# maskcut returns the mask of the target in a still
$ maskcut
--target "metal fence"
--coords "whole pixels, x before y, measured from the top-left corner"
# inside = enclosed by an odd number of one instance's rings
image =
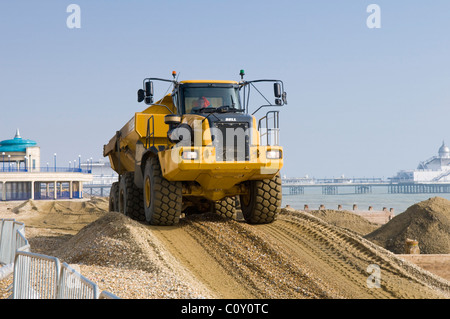
[[[61,263],[58,258],[35,253],[18,251],[15,257],[13,287],[12,299],[120,299],[112,293],[105,291],[101,291],[98,285],[83,276],[72,267],[66,263]]]
[[[5,264],[9,264],[14,262],[15,254],[17,250],[22,251],[30,251],[30,246],[24,232],[25,226],[23,223],[15,221],[14,219],[0,219],[0,263]]]
[[[60,263],[57,258],[28,252],[17,252],[15,257],[14,268],[13,290],[12,299],[56,299],[57,293],[57,286],[59,281],[60,271]]]
[[[7,264],[0,269],[7,269],[3,278],[9,276],[8,272],[12,271],[13,277],[12,294],[9,298],[18,299],[120,299],[112,293],[105,291],[100,292],[98,285],[83,276],[72,267],[65,263],[61,264],[58,258],[30,252],[30,246],[25,236],[24,229],[25,225],[12,219],[0,219],[0,264]]]
[[[57,299],[98,299],[100,294],[99,288],[96,284],[84,277],[74,269],[66,263],[62,263],[61,272],[58,286],[58,290]]]

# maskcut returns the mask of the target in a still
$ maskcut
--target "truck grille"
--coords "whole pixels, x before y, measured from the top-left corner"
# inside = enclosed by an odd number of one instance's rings
[[[213,128],[216,129],[212,131],[213,144],[216,149],[216,161],[249,161],[249,144],[250,138],[249,134],[248,123],[242,123],[238,122],[234,123],[226,122],[215,122]]]

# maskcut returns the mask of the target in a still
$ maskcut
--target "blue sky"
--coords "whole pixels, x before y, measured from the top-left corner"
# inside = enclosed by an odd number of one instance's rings
[[[402,169],[414,169],[419,162],[436,155],[443,140],[450,146],[449,117],[450,113],[450,1],[347,1],[341,0],[293,1],[201,1],[197,0],[137,1],[54,1],[1,1],[0,6],[0,140],[12,138],[18,127],[23,138],[36,140],[41,148],[41,163],[53,162],[53,154],[57,153],[57,166],[66,166],[81,154],[83,160],[91,157],[95,160],[102,158],[103,145],[137,112],[145,108],[136,102],[136,91],[146,76],[170,78],[172,70],[180,72],[180,80],[195,79],[214,79],[239,80],[239,69],[245,69],[246,79],[275,78],[284,81],[289,103],[281,111],[281,141],[285,149],[285,164],[282,173],[288,176],[338,177],[342,175],[360,177],[389,177]],[[81,29],[68,29],[66,7],[73,2],[81,7]],[[369,29],[365,23],[369,15],[365,8],[374,2],[381,8],[381,29]]]

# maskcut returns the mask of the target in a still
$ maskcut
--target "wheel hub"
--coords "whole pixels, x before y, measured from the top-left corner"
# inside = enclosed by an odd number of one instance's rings
[[[145,191],[144,193],[145,199],[145,203],[147,208],[150,207],[151,201],[151,188],[150,179],[148,178],[146,178],[144,187]]]

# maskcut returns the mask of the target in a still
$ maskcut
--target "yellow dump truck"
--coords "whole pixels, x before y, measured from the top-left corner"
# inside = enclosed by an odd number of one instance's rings
[[[234,219],[238,210],[248,223],[269,223],[275,220],[281,205],[281,185],[280,170],[283,164],[283,150],[279,143],[279,107],[287,104],[283,83],[279,80],[244,81],[244,70],[240,70],[241,81],[200,80],[178,81],[176,72],[172,73],[173,79],[149,78],[143,79],[143,88],[138,90],[138,102],[145,102],[148,106],[145,110],[136,113],[111,139],[104,147],[103,154],[109,158],[112,167],[119,175],[119,181],[112,184],[110,195],[110,210],[121,212],[135,219],[155,225],[176,225],[182,214],[199,213],[211,211]],[[169,82],[171,92],[154,103],[154,84]],[[250,88],[264,97],[265,102],[250,114],[249,107]],[[257,87],[273,81],[274,103],[268,101]],[[257,120],[255,113],[272,107]]]

